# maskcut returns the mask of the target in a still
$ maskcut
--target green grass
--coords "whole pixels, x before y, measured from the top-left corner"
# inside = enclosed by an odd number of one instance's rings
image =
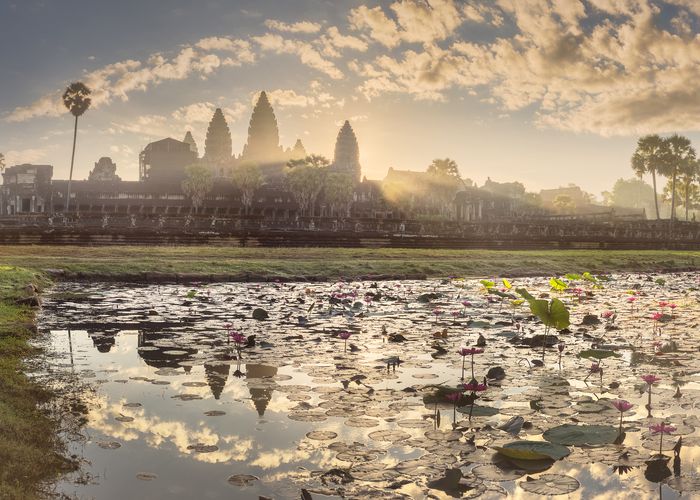
[[[52,398],[52,393],[31,380],[25,375],[24,359],[37,354],[38,350],[30,345],[29,341],[35,335],[34,308],[16,305],[15,300],[26,295],[25,287],[29,282],[43,287],[49,282],[42,275],[30,270],[0,265],[0,499],[29,499],[42,497],[42,488],[69,465],[60,455],[61,447],[57,434],[57,424],[47,414],[40,410],[41,406]]]
[[[144,272],[159,273],[189,273],[243,279],[249,274],[255,279],[269,277],[323,279],[366,277],[373,275],[387,275],[395,277],[418,275],[429,277],[450,276],[501,276],[550,275],[588,271],[596,273],[623,271],[675,271],[695,268],[700,259],[700,251],[634,251],[566,250],[536,251],[389,249],[280,248],[197,247],[153,247],[131,246],[96,247],[61,246],[0,246],[0,263],[25,267],[31,270],[59,269],[67,272],[69,278],[80,272],[86,277],[120,277],[126,279],[139,279]]]

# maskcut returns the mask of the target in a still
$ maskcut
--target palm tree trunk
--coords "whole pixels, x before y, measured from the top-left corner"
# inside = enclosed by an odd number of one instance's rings
[[[75,116],[74,134],[72,150],[71,163],[68,183],[67,192],[67,197],[64,210],[66,212],[68,212],[70,204],[71,188],[72,177],[74,164],[75,152],[76,148],[77,136],[78,116]]]
[[[676,191],[676,169],[674,168],[672,179],[672,195],[671,216],[671,220],[672,222],[675,218],[675,213]]]
[[[659,209],[658,202],[657,188],[656,181],[655,170],[651,170],[653,185],[654,196],[655,208],[656,216],[657,220],[660,219]]]

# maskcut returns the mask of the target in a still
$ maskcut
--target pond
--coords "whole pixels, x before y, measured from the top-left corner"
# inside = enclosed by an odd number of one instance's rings
[[[59,283],[47,296],[38,324],[48,335],[49,369],[56,384],[75,376],[91,386],[82,396],[88,407],[80,437],[71,439],[69,450],[83,460],[83,468],[56,485],[58,492],[76,498],[301,498],[371,497],[384,498],[490,498],[559,495],[566,499],[613,495],[617,498],[682,498],[699,491],[700,425],[700,359],[698,355],[698,277],[694,274],[661,275],[571,276],[550,282],[549,278],[521,278],[509,282],[454,279],[392,282],[282,283],[239,283],[191,286]],[[533,316],[523,295],[540,300],[558,299],[570,313],[570,327],[543,337],[545,326]],[[525,451],[508,450],[513,441],[527,441]],[[621,414],[619,399],[634,405]],[[647,384],[642,376],[655,375],[661,380]]]

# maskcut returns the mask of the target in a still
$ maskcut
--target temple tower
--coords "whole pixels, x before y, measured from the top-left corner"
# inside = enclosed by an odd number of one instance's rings
[[[331,171],[351,175],[354,180],[359,182],[361,177],[361,168],[359,160],[359,148],[356,136],[349,122],[347,119],[338,134],[335,146],[334,159],[333,163],[331,167]]]
[[[189,144],[191,152],[192,151],[198,157],[199,157],[197,144],[196,143],[192,135],[191,131],[187,131],[185,136],[182,142]]]
[[[290,153],[290,160],[294,160],[306,158],[307,154],[304,146],[300,139],[297,140]]]
[[[279,144],[279,132],[275,115],[272,107],[265,92],[262,91],[254,108],[251,118],[248,131],[248,138],[242,154],[244,160],[259,163],[272,163],[282,161],[283,151]]]
[[[210,122],[207,132],[205,144],[205,150],[204,159],[211,164],[218,165],[230,163],[232,156],[232,141],[228,125],[221,109],[217,108]]]

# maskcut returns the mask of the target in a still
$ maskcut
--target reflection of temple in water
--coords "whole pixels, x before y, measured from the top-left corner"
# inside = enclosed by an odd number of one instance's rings
[[[103,353],[108,353],[115,344],[115,336],[120,332],[110,332],[110,333],[101,331],[87,330],[88,335],[92,341],[94,346],[98,352]]]
[[[148,365],[157,368],[179,368],[181,362],[186,360],[199,351],[197,349],[182,347],[172,348],[174,347],[164,348],[159,348],[151,350],[138,350],[139,357]],[[138,347],[154,347],[152,343],[162,340],[168,340],[172,338],[174,334],[165,334],[143,330],[139,330],[138,337]],[[164,351],[174,349],[184,351],[185,354],[174,355],[164,354]],[[189,372],[192,367],[184,366],[185,372]]]
[[[224,388],[230,371],[230,364],[225,362],[220,363],[204,363],[205,376],[208,384],[215,399],[219,399]]]
[[[272,397],[274,390],[272,387],[254,387],[253,384],[263,379],[274,377],[277,373],[277,367],[259,364],[246,364],[246,377],[248,380],[249,391],[255,407],[260,417],[264,416],[265,411]]]

